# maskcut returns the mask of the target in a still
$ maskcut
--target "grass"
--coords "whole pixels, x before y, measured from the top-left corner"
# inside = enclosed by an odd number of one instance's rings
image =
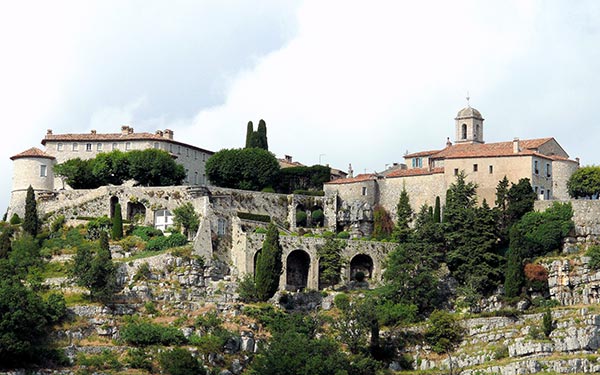
[[[163,254],[168,252],[172,250],[173,249],[164,249],[166,250],[154,251],[149,251],[145,250],[137,253],[133,255],[130,257],[124,258],[114,259],[115,262],[127,262],[151,257]]]
[[[65,293],[64,295],[65,301],[67,306],[84,305],[88,305],[93,304],[90,300],[88,295],[81,293]]]
[[[59,262],[47,262],[44,266],[41,276],[45,279],[50,278],[63,277],[67,277],[68,275],[69,268],[67,264]]]

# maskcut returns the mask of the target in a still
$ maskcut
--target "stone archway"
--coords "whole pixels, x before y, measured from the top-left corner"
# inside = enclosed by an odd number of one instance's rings
[[[118,202],[119,204],[119,199],[117,196],[113,196],[110,198],[110,202],[109,217],[112,218],[113,218],[115,211],[115,207]]]
[[[373,275],[373,260],[370,255],[362,254],[358,254],[351,259],[350,266],[350,278],[355,280],[355,277],[358,272],[362,272],[366,279],[371,279]]]
[[[310,256],[305,250],[294,250],[288,255],[286,263],[286,288],[294,291],[301,290],[307,287],[310,267]]]
[[[136,216],[141,217],[143,223],[145,220],[146,212],[146,208],[142,203],[138,202],[128,202],[127,205],[127,219],[132,222],[135,222]]]
[[[259,255],[262,251],[262,249],[260,249],[254,254],[253,259],[253,271],[254,278],[256,275],[256,268]]]

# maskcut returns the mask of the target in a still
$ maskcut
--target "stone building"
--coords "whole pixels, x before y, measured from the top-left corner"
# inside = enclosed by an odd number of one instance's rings
[[[546,138],[523,140],[516,138],[508,142],[485,143],[483,136],[484,132],[484,119],[479,111],[469,106],[460,110],[455,118],[455,143],[447,140],[446,147],[442,149],[412,153],[404,156],[405,164],[395,164],[392,169],[380,174],[363,174],[352,178],[340,179],[327,183],[324,188],[326,195],[337,195],[339,203],[338,223],[346,229],[352,229],[355,235],[369,235],[372,221],[368,214],[348,220],[343,219],[353,210],[360,206],[364,212],[378,204],[382,205],[394,217],[400,193],[404,188],[409,193],[412,207],[416,211],[424,204],[433,206],[438,195],[443,203],[448,187],[453,183],[460,172],[464,172],[467,180],[476,184],[479,203],[485,199],[492,206],[495,201],[495,193],[498,182],[506,176],[510,182],[516,183],[520,178],[528,178],[539,200],[568,199],[566,183],[570,176],[579,166],[579,160],[571,160],[566,152],[554,138]]]
[[[53,174],[53,166],[74,158],[87,159],[93,158],[100,153],[116,150],[124,151],[141,150],[152,148],[167,151],[180,164],[185,168],[186,174],[184,184],[189,185],[208,185],[205,169],[205,162],[214,152],[175,140],[173,131],[169,129],[157,130],[154,134],[145,132],[136,133],[131,126],[121,126],[121,133],[98,133],[94,130],[86,134],[55,134],[49,129],[41,142],[45,147],[44,151],[33,148],[12,157],[14,164],[13,186],[9,208],[9,216],[14,213],[23,214],[24,208],[22,203],[25,191],[30,184],[37,193],[47,193],[64,189],[71,189],[61,179]]]

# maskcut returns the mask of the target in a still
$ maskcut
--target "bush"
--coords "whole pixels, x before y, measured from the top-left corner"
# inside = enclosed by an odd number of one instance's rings
[[[600,245],[593,245],[588,248],[588,249],[586,253],[586,256],[590,257],[589,265],[591,269],[596,270],[600,269]]]
[[[337,236],[338,239],[348,239],[350,238],[350,234],[349,233],[345,231],[342,231],[338,233]]]
[[[247,303],[257,302],[259,300],[253,275],[246,274],[243,279],[239,282],[237,291],[239,295],[241,301]]]
[[[301,227],[305,227],[307,224],[307,214],[303,211],[297,211],[296,214],[296,226]]]
[[[133,348],[128,350],[126,359],[125,360],[127,365],[132,368],[137,369],[143,369],[152,372],[153,369],[151,357],[149,356],[143,348]]]
[[[160,345],[179,345],[185,343],[186,339],[181,331],[175,327],[165,326],[144,321],[132,320],[125,325],[121,331],[121,338],[129,344],[137,346]]]
[[[188,350],[181,348],[176,348],[172,350],[163,352],[159,356],[159,363],[164,372],[171,375],[206,375],[207,373],[201,364],[191,354]]]
[[[271,218],[269,215],[255,214],[244,212],[238,212],[237,215],[240,219],[247,220],[269,223],[271,222]]]
[[[182,234],[178,233],[174,233],[167,237],[165,236],[151,238],[146,247],[146,250],[151,251],[158,251],[180,246],[187,244],[187,238]]]
[[[254,231],[254,233],[261,234],[265,234],[267,233],[267,229],[262,227],[257,227]]]
[[[12,225],[16,225],[21,224],[21,220],[18,214],[16,213],[14,213],[11,218],[10,220],[10,224]]]
[[[50,232],[53,233],[58,233],[63,227],[66,221],[66,219],[64,215],[58,215],[55,220],[51,223],[50,228]]]
[[[359,271],[354,275],[354,279],[359,282],[363,282],[365,280],[365,276],[364,272],[360,271]]]
[[[100,232],[104,231],[108,232],[110,229],[112,224],[110,219],[106,216],[102,216],[91,220],[87,223],[86,227],[87,233],[86,237],[91,240],[96,240],[100,238]]]
[[[322,227],[324,225],[324,221],[325,217],[322,209],[316,209],[318,210],[314,210],[311,214],[311,217],[314,225]]]
[[[139,236],[142,240],[147,241],[155,237],[159,237],[163,236],[163,235],[162,231],[153,227],[147,226],[138,226],[133,230],[132,235]]]
[[[81,366],[85,366],[94,371],[103,370],[117,370],[117,371],[122,369],[122,365],[119,361],[116,354],[109,350],[103,350],[102,353],[95,355],[86,355],[80,352],[77,358],[77,364]]]
[[[340,293],[334,297],[334,305],[339,309],[346,309],[349,307],[350,303],[350,299],[347,294],[343,293]]]

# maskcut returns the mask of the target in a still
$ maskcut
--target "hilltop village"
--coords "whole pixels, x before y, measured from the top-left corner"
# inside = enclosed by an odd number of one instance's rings
[[[357,175],[323,166],[306,167],[287,156],[277,160],[268,151],[265,122],[261,120],[257,131],[249,122],[245,148],[215,152],[179,141],[170,129],[139,133],[124,125],[119,133],[57,134],[49,129],[41,142],[45,149],[34,147],[13,156],[14,172],[10,206],[0,230],[0,289],[27,296],[38,304],[0,300],[0,310],[8,316],[34,308],[42,328],[26,319],[13,319],[14,332],[0,336],[0,370],[31,366],[43,373],[223,374],[343,374],[357,375],[430,373],[503,374],[600,372],[600,205],[597,200],[573,199],[567,183],[581,168],[553,137],[485,142],[483,114],[468,105],[455,115],[454,140],[447,139],[445,148],[405,154],[404,161],[378,173]],[[255,179],[269,172],[271,181],[260,185]],[[253,158],[261,161],[255,169],[247,166]]]

